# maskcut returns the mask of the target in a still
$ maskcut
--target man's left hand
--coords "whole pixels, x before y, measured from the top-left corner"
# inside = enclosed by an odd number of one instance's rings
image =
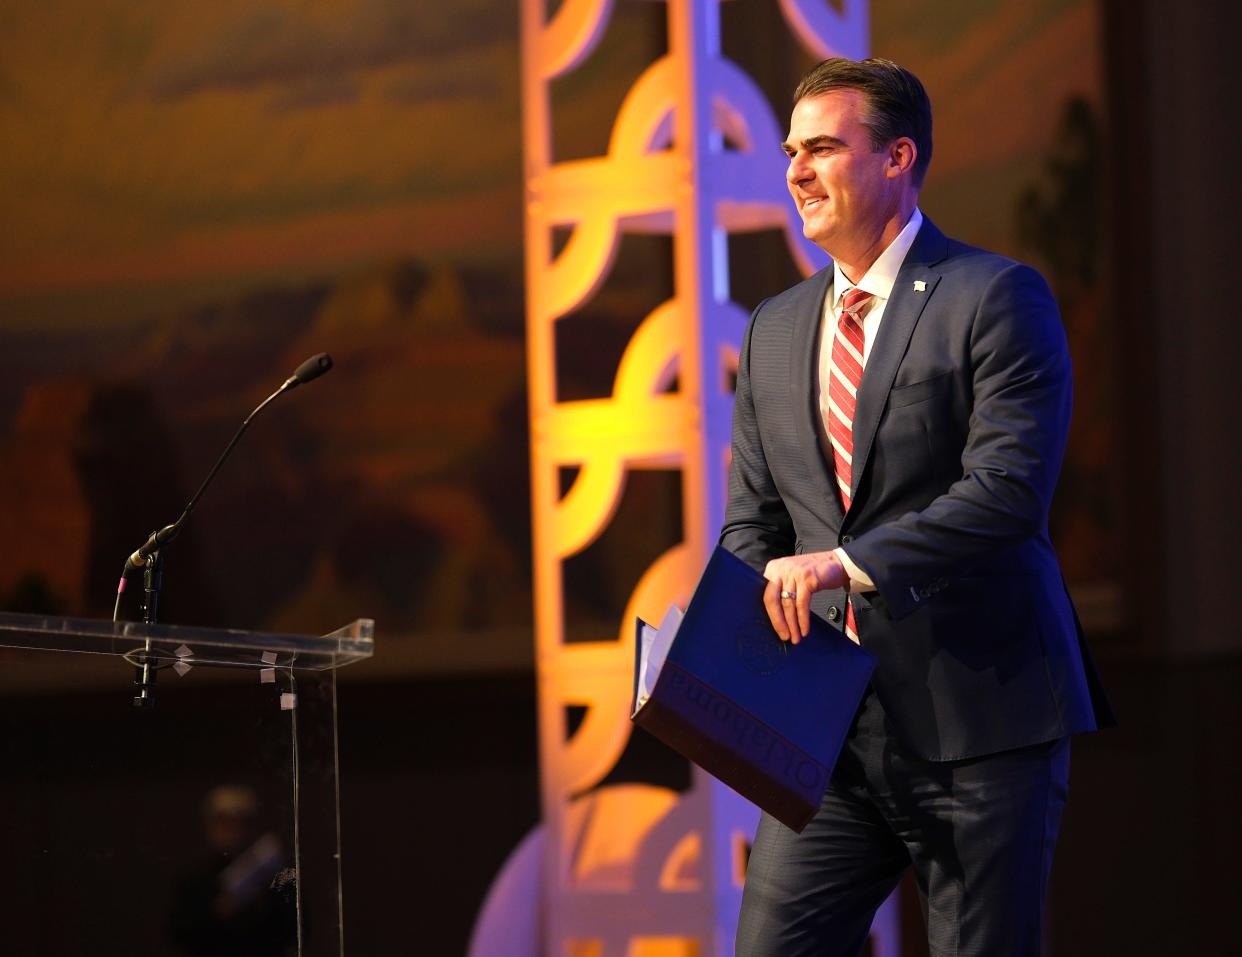
[[[773,626],[780,638],[796,643],[810,632],[810,597],[817,590],[848,587],[849,575],[832,550],[773,559],[765,566],[764,577],[769,581],[764,593],[764,603]]]

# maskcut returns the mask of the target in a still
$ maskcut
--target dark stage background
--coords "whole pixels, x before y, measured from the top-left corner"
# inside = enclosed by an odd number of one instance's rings
[[[120,564],[153,527],[171,521],[242,417],[309,353],[331,351],[338,368],[258,421],[169,556],[163,618],[170,622],[322,633],[363,614],[378,619],[376,658],[340,673],[347,952],[461,954],[485,890],[506,856],[538,819],[521,238],[522,189],[516,0],[167,3],[154,0],[0,1],[0,566],[0,609],[107,617]],[[1232,49],[1240,19],[1231,4],[1104,0],[874,0],[871,47],[922,76],[936,105],[936,150],[922,208],[950,234],[1037,263],[1058,293],[1076,362],[1076,417],[1053,532],[1123,727],[1075,742],[1073,788],[1054,877],[1050,935],[1057,955],[1242,953],[1236,882],[1242,634],[1232,612],[1239,516],[1234,366],[1241,353],[1226,252],[1240,206],[1228,128],[1238,100]],[[612,531],[569,565],[570,629],[608,630],[677,516],[677,483],[655,472],[631,481]],[[555,90],[557,158],[600,154],[623,91],[663,47],[662,5],[622,2],[599,53]],[[563,322],[564,397],[602,395],[635,323],[671,280],[666,243],[628,239],[586,322]],[[20,774],[21,742],[72,741],[63,761],[71,769],[131,721],[127,672],[112,686],[73,686],[4,669],[8,777]],[[739,0],[724,7],[724,50],[762,83],[783,117],[788,93],[808,61],[782,29],[774,0]],[[793,279],[777,236],[737,237],[737,297],[746,307]],[[636,739],[615,779],[675,781],[683,769],[652,740]],[[177,729],[207,752],[221,747],[209,722]],[[160,793],[195,807],[198,784],[170,781]],[[124,764],[101,787],[143,792]],[[24,827],[0,788],[0,829]],[[83,801],[74,826],[106,828]]]

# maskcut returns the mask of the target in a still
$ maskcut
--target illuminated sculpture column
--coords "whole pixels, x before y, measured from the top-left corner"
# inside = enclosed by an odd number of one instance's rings
[[[806,240],[784,184],[783,127],[751,79],[719,53],[719,0],[667,0],[670,48],[634,82],[615,120],[607,156],[557,164],[551,157],[550,83],[587,59],[611,20],[612,0],[565,0],[549,22],[546,0],[522,0],[522,32],[529,358],[540,751],[544,821],[538,847],[541,898],[530,895],[529,905],[542,907],[541,944],[519,942],[514,900],[523,893],[515,859],[501,876],[476,931],[472,953],[480,957],[507,937],[506,956],[539,952],[557,957],[622,957],[731,954],[747,844],[757,817],[750,805],[697,769],[688,794],[641,786],[598,787],[629,741],[634,616],[658,621],[669,604],[686,599],[716,539],[724,511],[732,397],[728,384],[748,316],[730,299],[726,236],[733,231],[782,228],[794,258],[807,275],[825,262]],[[562,564],[596,538],[612,518],[629,469],[679,468],[683,476],[683,541],[657,560],[642,577],[611,642],[566,643]],[[671,234],[674,248],[674,296],[645,317],[626,348],[609,398],[558,403],[554,326],[569,321],[606,278],[622,232]],[[814,55],[866,55],[866,3],[846,2],[843,14],[822,0],[782,0],[781,9],[794,34]],[[567,708],[586,708],[580,727],[568,735]],[[573,230],[563,250],[553,255],[553,230]],[[562,496],[559,477],[563,468],[578,470],[571,488]]]

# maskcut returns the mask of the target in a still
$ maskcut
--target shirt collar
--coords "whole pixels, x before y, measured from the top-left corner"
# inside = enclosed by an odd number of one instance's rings
[[[916,207],[909,221],[881,254],[857,284],[858,288],[882,300],[889,298],[901,267],[923,222],[921,211]],[[834,259],[834,308],[839,309],[841,297],[855,285],[848,280]]]

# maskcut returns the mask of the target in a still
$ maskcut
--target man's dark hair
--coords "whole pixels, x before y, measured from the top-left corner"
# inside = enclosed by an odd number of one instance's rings
[[[819,96],[835,90],[856,90],[866,97],[867,108],[860,120],[870,131],[872,150],[879,150],[895,139],[904,136],[914,141],[917,151],[912,177],[916,186],[921,186],[932,156],[932,116],[930,102],[923,86],[914,74],[887,59],[871,58],[857,61],[840,57],[823,60],[806,74],[796,88],[793,99],[795,105],[802,99]]]

